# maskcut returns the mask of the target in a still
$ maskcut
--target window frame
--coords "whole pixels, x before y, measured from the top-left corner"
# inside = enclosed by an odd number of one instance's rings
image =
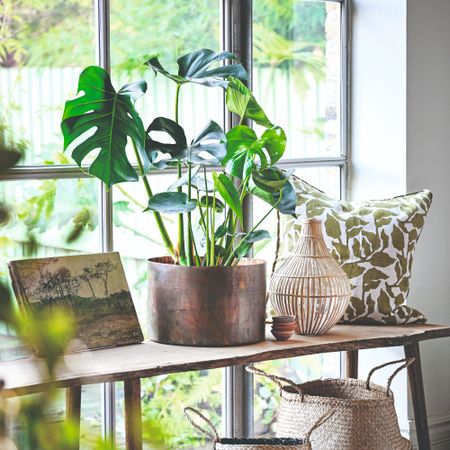
[[[350,62],[349,53],[350,29],[349,24],[351,0],[320,0],[322,1],[341,4],[341,72],[340,95],[340,146],[341,154],[333,157],[316,157],[281,160],[278,165],[284,169],[311,167],[340,167],[340,190],[342,199],[346,197],[348,172],[350,155],[349,142],[350,127],[349,122],[350,113],[349,106],[349,72]],[[228,437],[251,437],[253,433],[253,376],[246,371],[242,365],[224,368],[224,435]],[[221,0],[222,48],[234,52],[250,73],[252,73],[252,0]],[[88,165],[83,172],[75,165],[27,165],[11,168],[0,175],[0,181],[89,178]],[[110,0],[95,0],[96,63],[110,72]],[[99,198],[98,202],[99,220],[100,246],[102,252],[114,251],[113,237],[112,192],[99,182]],[[115,444],[115,383],[105,383],[102,390],[103,406],[103,435],[109,443]],[[250,200],[245,206],[245,228],[251,227],[252,205]],[[224,122],[227,129],[236,123],[236,117],[224,111]],[[173,172],[169,169],[165,173]]]

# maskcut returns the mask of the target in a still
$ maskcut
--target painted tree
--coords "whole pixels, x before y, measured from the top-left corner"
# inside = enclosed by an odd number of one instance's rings
[[[91,291],[93,299],[96,300],[96,297],[92,282],[94,280],[99,279],[99,273],[94,269],[90,267],[84,267],[83,270],[82,274],[79,276],[80,280],[81,280],[88,284],[89,287]]]
[[[108,282],[109,274],[116,269],[118,265],[116,264],[111,263],[111,261],[106,261],[104,262],[99,262],[95,264],[94,269],[97,275],[102,281],[104,286],[105,296],[106,298],[109,297]]]

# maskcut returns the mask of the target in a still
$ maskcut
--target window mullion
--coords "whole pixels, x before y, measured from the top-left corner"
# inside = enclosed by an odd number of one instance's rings
[[[97,64],[109,72],[111,64],[110,63],[110,0],[97,0],[96,3],[97,60]],[[103,252],[113,251],[113,232],[112,209],[112,191],[107,189],[105,185],[101,183],[99,189],[99,219],[101,248]],[[103,388],[103,436],[107,442],[114,446],[115,438],[115,387],[114,383],[104,383]]]
[[[225,400],[224,405],[225,427],[225,434],[229,437],[253,437],[253,376],[245,370],[245,366],[233,366],[225,369]],[[234,53],[249,73],[248,85],[251,89],[252,67],[252,0],[223,0],[224,49]],[[252,204],[250,198],[244,202],[244,229],[250,229],[252,225]],[[239,117],[233,113],[225,116],[227,129],[239,123]],[[249,125],[246,119],[244,124]]]

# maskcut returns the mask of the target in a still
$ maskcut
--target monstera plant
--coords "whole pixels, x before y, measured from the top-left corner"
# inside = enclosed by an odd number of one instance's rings
[[[153,212],[166,249],[178,264],[199,266],[230,265],[248,252],[254,242],[270,237],[267,232],[258,228],[260,223],[246,233],[237,232],[243,220],[243,204],[245,197],[251,193],[267,201],[271,207],[286,213],[293,212],[294,195],[286,174],[274,165],[282,157],[286,144],[286,137],[282,128],[273,125],[244,83],[248,76],[246,71],[230,52],[217,53],[204,49],[186,55],[178,59],[178,71],[175,75],[163,68],[156,56],[145,62],[149,68],[173,81],[176,93],[174,118],[156,117],[146,128],[135,108],[135,102],[147,92],[147,83],[143,80],[127,84],[116,91],[107,72],[100,67],[90,66],[80,74],[78,89],[83,94],[66,102],[62,123],[65,150],[71,149],[72,157],[80,167],[89,154],[99,149],[99,153],[89,166],[89,173],[103,181],[108,188],[117,183],[135,181],[141,177],[148,196],[148,210]],[[225,133],[219,124],[211,120],[197,136],[189,140],[179,120],[180,90],[191,83],[225,90],[227,108],[241,117],[240,124]],[[163,170],[168,167],[178,167],[178,177],[166,192],[155,193],[151,186],[151,175],[153,171]],[[178,214],[178,237],[170,236],[160,214]],[[260,137],[248,126],[243,124],[245,119],[250,119],[265,128]],[[137,164],[137,170],[127,156],[126,149],[128,141],[132,144]],[[229,65],[213,64],[226,60],[236,62]],[[167,139],[155,138],[156,134],[164,134]],[[199,228],[204,236],[196,239]]]
[[[153,213],[163,242],[174,266],[194,266],[198,268],[237,266],[257,241],[269,238],[269,232],[259,228],[264,219],[275,209],[288,214],[294,212],[295,196],[287,174],[276,165],[285,151],[286,137],[282,128],[272,123],[245,84],[249,75],[233,54],[202,49],[183,56],[177,60],[178,70],[174,74],[164,68],[156,56],[151,58],[145,63],[156,75],[160,74],[175,83],[174,117],[156,117],[146,128],[135,107],[135,102],[147,92],[147,83],[143,80],[127,84],[118,90],[113,87],[109,74],[100,67],[90,66],[80,74],[77,97],[66,102],[62,123],[65,150],[70,149],[72,157],[80,167],[88,156],[89,173],[98,178],[109,188],[118,183],[142,180],[148,197],[146,213]],[[191,84],[224,90],[227,109],[240,118],[239,124],[225,133],[220,125],[210,120],[196,136],[188,138],[179,119],[180,93]],[[245,232],[243,206],[248,195],[255,195],[268,203],[268,208],[262,219]],[[152,185],[152,174],[167,168],[176,168],[177,176],[172,185],[164,192],[154,192]],[[167,214],[177,214],[178,236],[171,236],[164,220]],[[134,151],[135,163],[128,158],[126,149],[130,142]],[[264,130],[258,134],[247,125],[252,120]],[[189,287],[185,286],[176,292],[186,292]],[[167,285],[163,300],[167,305]],[[257,300],[264,303],[264,294]]]

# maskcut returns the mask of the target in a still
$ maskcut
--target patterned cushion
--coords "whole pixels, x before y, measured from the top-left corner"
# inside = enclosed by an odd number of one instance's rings
[[[293,183],[297,198],[296,217],[288,216],[281,216],[279,247],[277,254],[277,266],[297,241],[300,234],[302,219],[315,217],[323,220],[325,240],[332,254],[341,265],[352,283],[352,292],[351,303],[344,317],[344,322],[400,324],[425,322],[426,318],[421,312],[406,305],[406,300],[409,292],[411,271],[414,251],[432,200],[432,193],[428,190],[384,200],[353,203],[334,199],[300,179],[294,178]]]

